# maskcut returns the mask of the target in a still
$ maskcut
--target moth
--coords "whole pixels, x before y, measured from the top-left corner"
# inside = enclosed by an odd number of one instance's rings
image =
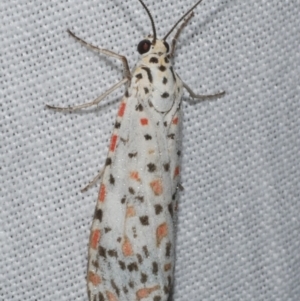
[[[120,60],[123,65],[123,79],[113,86],[101,96],[91,102],[67,108],[46,106],[57,111],[72,111],[96,105],[114,90],[125,84],[126,91],[120,105],[110,142],[108,154],[103,170],[84,190],[88,188],[101,178],[101,183],[90,234],[87,279],[89,301],[170,301],[173,281],[175,238],[174,224],[179,190],[182,187],[179,182],[181,146],[181,104],[184,87],[192,98],[203,99],[222,96],[224,92],[211,95],[197,95],[184,83],[173,69],[172,62],[177,39],[181,30],[193,16],[193,9],[203,0],[199,1],[183,15],[162,39],[158,39],[154,22],[151,14],[143,1],[139,0],[151,21],[153,34],[140,41],[137,47],[140,57],[132,73],[129,69],[126,57],[105,49],[101,49],[82,40],[69,30],[69,34],[83,45],[95,51]],[[172,41],[171,48],[166,39],[181,22],[180,26]]]

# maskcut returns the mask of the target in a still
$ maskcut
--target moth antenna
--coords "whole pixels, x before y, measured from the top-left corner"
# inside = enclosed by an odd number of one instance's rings
[[[139,0],[139,1],[142,5],[146,11],[150,19],[152,25],[153,35],[153,42],[151,43],[155,44],[156,40],[156,31],[154,21],[152,16],[149,10],[142,0]]]
[[[200,4],[203,0],[199,0],[196,4],[183,15],[175,24],[171,29],[166,35],[163,39],[165,41],[170,34],[176,27],[189,13],[193,11],[194,8]]]

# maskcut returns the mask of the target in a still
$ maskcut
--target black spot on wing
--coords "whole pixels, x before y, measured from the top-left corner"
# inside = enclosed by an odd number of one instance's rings
[[[139,104],[135,107],[136,111],[143,111],[143,106],[140,104]]]
[[[142,216],[138,219],[140,219],[141,224],[145,226],[149,225],[149,220],[148,216]]]
[[[167,68],[163,65],[161,65],[157,68],[161,71],[164,72],[166,69]]]
[[[135,194],[135,190],[131,187],[129,187],[128,190],[130,194]]]
[[[167,257],[169,257],[171,252],[171,244],[169,241],[166,245],[166,253],[165,253]]]
[[[107,252],[110,257],[113,257],[118,258],[118,255],[116,250],[108,250]]]
[[[114,185],[115,183],[115,179],[111,173],[110,176],[109,180],[110,184]]]
[[[133,153],[128,153],[129,158],[132,158],[137,156],[137,152]]]
[[[132,227],[133,235],[135,239],[137,236],[137,232],[136,234],[137,230],[136,232],[136,227]]]
[[[98,261],[94,260],[96,261],[92,261],[92,265],[97,269],[99,269],[99,265]]]
[[[152,273],[155,275],[157,275],[158,271],[158,266],[157,262],[153,262],[152,265]]]
[[[134,283],[135,282],[131,281],[128,283],[129,287],[134,288]]]
[[[160,214],[162,212],[163,208],[160,204],[157,204],[153,207],[155,207],[155,211],[156,215]]]
[[[99,301],[105,301],[105,299],[102,293],[100,292],[99,291],[98,296]],[[90,298],[90,300],[91,300],[91,299]]]
[[[146,87],[144,87],[145,94],[148,94],[149,93],[149,89]]]
[[[135,262],[128,264],[127,267],[130,272],[134,271],[138,271],[138,266],[136,262]]]
[[[94,218],[100,220],[98,221],[102,222],[103,212],[101,209],[99,209],[95,211]]]
[[[121,269],[124,270],[126,269],[126,266],[124,262],[122,261],[120,261],[118,262]]]
[[[136,196],[135,199],[139,200],[141,203],[144,202],[144,197],[142,196]]]
[[[128,139],[125,139],[121,137],[120,138],[120,139],[125,145],[128,141]]]
[[[113,280],[111,280],[111,285],[112,287],[115,291],[118,296],[120,295],[120,290],[117,286]]]
[[[163,98],[168,98],[169,97],[169,93],[165,92],[160,96]]]
[[[141,273],[140,283],[141,282],[142,283],[146,283],[148,278],[147,274],[143,273]]]
[[[142,256],[140,254],[136,254],[139,264],[142,264],[143,260]]]
[[[168,81],[166,77],[163,77],[163,84],[166,84]]]
[[[142,79],[143,77],[141,73],[137,74],[135,77],[138,79]]]
[[[111,158],[107,158],[105,163],[106,167],[107,165],[111,165],[112,161]]]
[[[106,258],[106,249],[100,245],[98,248],[98,254],[103,257]]]
[[[126,196],[125,196],[121,199],[121,203],[124,204],[126,200]]]
[[[153,79],[152,74],[150,68],[146,67],[143,67],[141,68],[147,72],[148,79],[151,84],[153,81]]]
[[[105,227],[104,229],[105,233],[107,233],[111,231],[112,229],[109,227]]]
[[[143,246],[143,248],[142,248],[147,259],[149,256],[149,252],[147,246],[145,246],[147,245]]]
[[[151,57],[149,61],[151,63],[158,63],[158,59],[155,57]]]
[[[152,138],[152,136],[148,134],[144,135],[144,136],[146,140],[151,140]]]
[[[149,172],[154,172],[156,169],[156,165],[153,163],[149,163],[148,165],[147,163],[148,171]]]

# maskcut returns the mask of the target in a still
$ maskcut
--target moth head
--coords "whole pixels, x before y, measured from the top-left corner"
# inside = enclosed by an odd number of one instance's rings
[[[175,24],[162,40],[158,40],[156,34],[156,30],[153,18],[149,10],[143,1],[144,0],[139,0],[139,1],[142,5],[146,11],[148,15],[151,22],[153,34],[152,36],[145,39],[141,41],[138,45],[138,52],[143,55],[144,54],[153,53],[164,54],[169,52],[169,46],[167,42],[166,41],[167,38],[170,34],[184,18],[190,14],[196,6],[202,2],[202,0],[198,0],[198,2],[183,15]],[[180,28],[175,36],[176,38],[180,32]],[[173,52],[172,50],[171,53]]]
[[[139,42],[137,49],[140,54],[142,55],[157,54],[161,55],[163,54],[167,54],[169,51],[169,46],[167,42],[163,40],[153,40],[155,39],[151,36],[147,36],[146,38]]]

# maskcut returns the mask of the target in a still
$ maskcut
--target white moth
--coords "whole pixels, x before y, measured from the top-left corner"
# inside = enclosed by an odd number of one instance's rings
[[[142,56],[131,73],[126,58],[109,50],[100,49],[84,41],[68,31],[71,36],[84,45],[96,51],[118,59],[123,63],[124,76],[122,80],[92,102],[72,107],[64,108],[47,106],[52,109],[72,111],[98,104],[102,99],[122,85],[126,84],[126,92],[121,102],[110,142],[109,150],[104,169],[84,190],[101,178],[101,185],[92,224],[89,246],[88,273],[87,277],[89,301],[163,301],[170,300],[173,280],[175,239],[174,226],[179,186],[179,166],[181,133],[180,128],[181,120],[180,109],[184,87],[192,97],[200,99],[211,97],[222,96],[224,92],[212,95],[196,95],[180,78],[173,69],[171,62],[179,32],[193,15],[192,11],[201,1],[197,2],[172,28],[163,39],[157,39],[155,27],[152,16],[142,0],[138,0],[145,9],[151,21],[153,33],[138,44],[138,51]],[[169,35],[180,22],[182,23],[173,40],[171,50],[166,40]]]

